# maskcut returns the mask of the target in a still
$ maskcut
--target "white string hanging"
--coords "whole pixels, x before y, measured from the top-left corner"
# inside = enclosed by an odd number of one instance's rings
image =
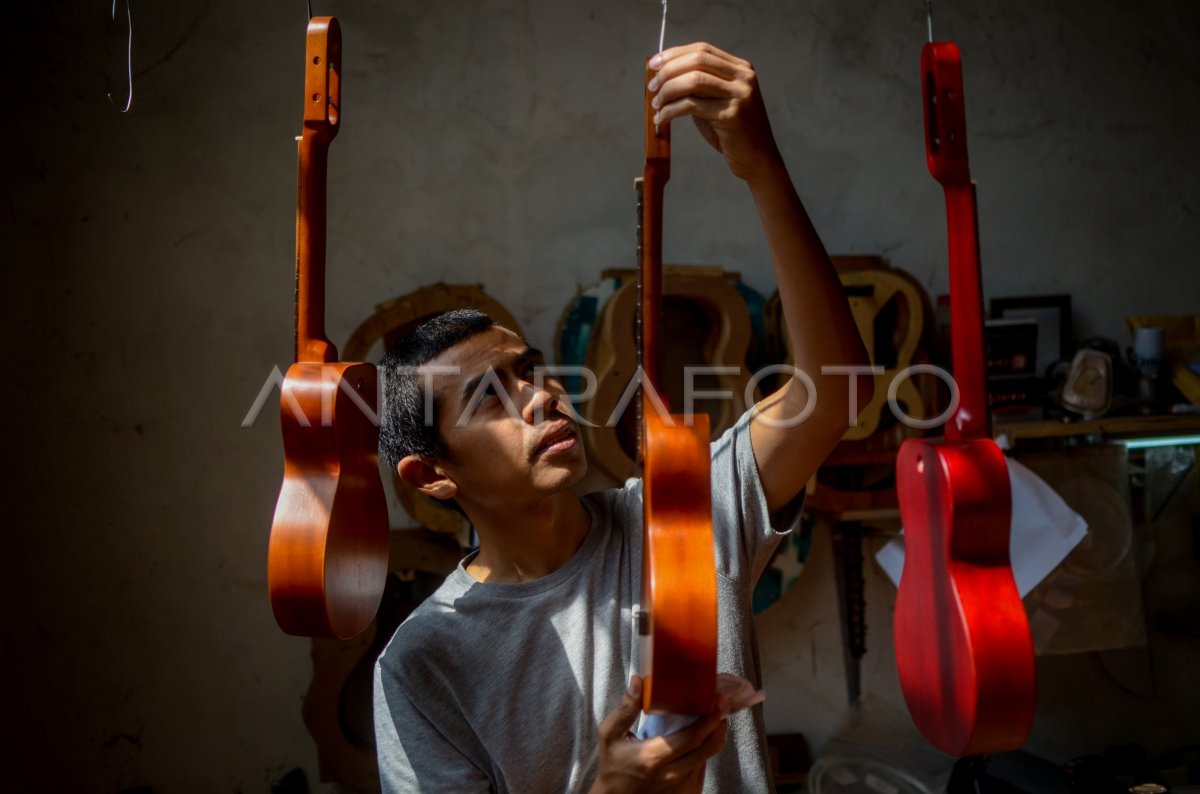
[[[126,0],[127,23],[128,29],[127,52],[127,68],[128,92],[124,108],[119,108],[113,98],[112,92],[108,92],[108,100],[122,113],[128,112],[131,106],[133,93],[132,54],[132,22],[130,0]],[[113,0],[111,15],[114,23],[116,19],[117,0]]]
[[[665,29],[667,20],[668,0],[662,0],[662,19],[660,33],[659,47],[658,49],[660,55],[663,51],[665,38]]]

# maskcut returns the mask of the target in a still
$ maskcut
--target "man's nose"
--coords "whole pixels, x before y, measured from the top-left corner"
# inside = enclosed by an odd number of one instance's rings
[[[522,390],[527,396],[522,412],[522,419],[531,424],[537,424],[544,420],[547,413],[555,411],[558,407],[558,398],[556,394],[547,388],[546,384],[537,385],[532,383],[527,383]]]

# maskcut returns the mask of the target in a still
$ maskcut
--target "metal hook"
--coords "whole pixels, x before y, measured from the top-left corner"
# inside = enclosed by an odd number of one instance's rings
[[[313,17],[312,4],[311,0],[307,0],[307,4],[308,18],[311,21]]]
[[[128,29],[127,58],[128,94],[124,108],[118,108],[119,112],[126,113],[130,110],[132,100],[133,90],[132,55],[132,21],[130,4],[130,0],[126,0],[126,5]],[[116,18],[116,12],[117,0],[113,0],[111,19],[115,22]],[[117,109],[117,105],[113,98],[113,94],[109,91],[107,95],[112,105]]]
[[[933,40],[932,11],[932,0],[926,0],[927,19],[928,31],[928,39],[931,44]]]

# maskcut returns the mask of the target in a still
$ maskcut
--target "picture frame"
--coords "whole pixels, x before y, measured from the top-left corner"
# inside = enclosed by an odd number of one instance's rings
[[[1071,297],[1068,293],[1042,295],[1018,296],[992,298],[989,303],[989,314],[992,319],[1034,319],[1038,324],[1038,337],[1035,370],[1041,378],[1045,376],[1049,367],[1056,362],[1069,360],[1073,343],[1072,332]]]

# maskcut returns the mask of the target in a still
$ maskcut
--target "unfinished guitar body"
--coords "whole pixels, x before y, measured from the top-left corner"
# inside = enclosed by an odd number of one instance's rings
[[[749,379],[746,360],[751,338],[750,314],[730,275],[716,267],[665,266],[662,280],[664,301],[673,303],[677,311],[669,314],[672,332],[664,341],[664,371],[680,376],[690,367],[705,367],[708,374],[694,378],[695,389],[728,393],[729,400],[696,400],[696,409],[706,412],[712,432],[718,435],[733,425],[747,407],[744,397]],[[604,274],[624,281],[602,308],[587,350],[587,364],[597,377],[596,394],[580,406],[590,461],[620,482],[639,475],[636,425],[632,411],[626,411],[612,427],[611,421],[635,373],[638,360],[636,329],[638,309],[638,287],[635,271],[608,271]],[[682,379],[664,377],[660,387],[675,405],[681,405],[686,392]]]

